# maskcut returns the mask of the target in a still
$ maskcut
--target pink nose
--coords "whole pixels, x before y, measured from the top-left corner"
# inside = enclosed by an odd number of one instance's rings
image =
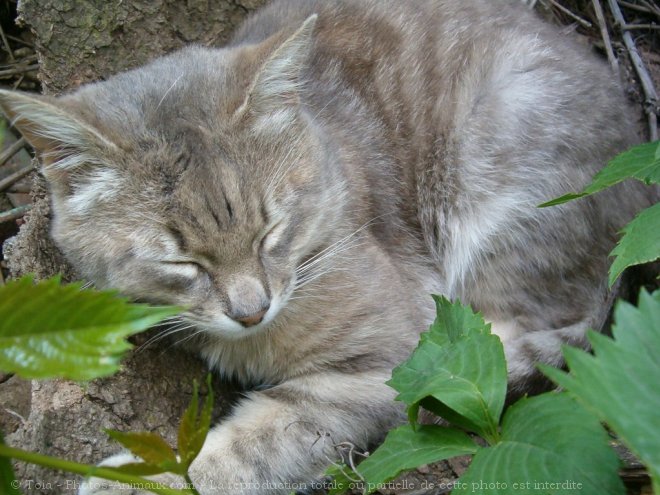
[[[233,318],[240,323],[245,327],[248,327],[256,325],[262,321],[264,317],[268,310],[268,307],[260,311],[250,315]]]

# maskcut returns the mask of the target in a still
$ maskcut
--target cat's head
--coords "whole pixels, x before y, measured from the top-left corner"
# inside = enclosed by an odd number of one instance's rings
[[[338,217],[342,202],[341,185],[326,162],[332,158],[315,130],[313,113],[301,105],[299,94],[316,18],[312,16],[294,33],[281,33],[259,44],[220,50],[190,48],[57,99],[0,91],[0,106],[37,151],[50,186],[54,213],[52,235],[77,270],[101,287],[114,287],[137,299],[185,306],[193,319],[211,332],[231,336],[245,335],[266,327],[286,303],[299,277],[295,268],[325,243],[324,233]]]

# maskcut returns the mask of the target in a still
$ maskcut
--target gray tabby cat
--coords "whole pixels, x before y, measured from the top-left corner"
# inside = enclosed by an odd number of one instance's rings
[[[512,392],[526,391],[536,380],[534,361],[561,366],[560,343],[586,346],[584,332],[598,314],[606,289],[607,257],[619,229],[647,199],[630,185],[557,208],[538,209],[535,205],[585,185],[605,161],[634,142],[628,109],[614,76],[584,48],[534,18],[516,2],[485,0],[278,0],[251,17],[225,49],[192,47],[57,99],[1,91],[0,101],[6,113],[37,150],[52,191],[53,237],[80,273],[100,287],[115,287],[137,299],[188,306],[185,318],[199,329],[198,350],[219,373],[260,387],[246,396],[231,416],[213,429],[191,473],[202,494],[289,493],[287,486],[267,489],[265,483],[304,482],[319,476],[337,454],[334,445],[345,440],[365,450],[405,416],[385,383],[393,367],[407,357],[434,316],[430,292],[462,300],[482,312],[505,343]],[[113,493],[112,487],[96,488],[83,493]],[[108,462],[117,464],[130,458],[121,454]]]

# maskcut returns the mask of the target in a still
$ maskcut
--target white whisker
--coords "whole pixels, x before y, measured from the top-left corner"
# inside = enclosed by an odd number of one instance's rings
[[[169,93],[175,86],[182,77],[183,77],[184,73],[181,73],[175,80],[172,84],[166,91],[163,95],[156,107],[154,111],[157,111]]]
[[[181,321],[174,326],[156,334],[136,349],[136,353],[142,352],[147,348],[177,333],[181,333],[197,326],[185,321]]]

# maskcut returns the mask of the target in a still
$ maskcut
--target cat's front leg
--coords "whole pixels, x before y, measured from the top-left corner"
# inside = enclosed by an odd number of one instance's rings
[[[131,485],[94,477],[80,481],[78,495],[146,495],[152,493],[140,484]],[[98,467],[117,467],[125,464],[141,462],[141,460],[137,458],[127,451],[106,458]],[[185,486],[185,479],[171,473],[165,473],[154,477],[147,478],[148,483],[160,484],[171,487],[182,488]]]
[[[201,495],[285,494],[310,488],[313,480],[320,478],[327,467],[340,456],[339,445],[355,447],[355,451],[365,451],[395,425],[405,420],[402,408],[393,401],[395,392],[383,383],[390,377],[390,370],[350,374],[339,371],[316,373],[290,380],[268,390],[250,393],[235,409],[231,416],[210,432],[200,454],[191,467],[190,474],[197,489]],[[109,487],[83,493],[87,495],[142,493],[138,491],[123,491]]]
[[[394,425],[404,420],[403,411],[394,401],[394,391],[383,383],[390,377],[390,370],[353,374],[338,372],[319,373],[291,380],[268,390],[251,394],[236,409],[230,418],[211,431],[198,458],[192,465],[191,475],[201,494],[286,494],[308,488],[311,481],[320,477],[331,462],[338,459],[338,444],[354,445],[357,451],[364,451]]]

